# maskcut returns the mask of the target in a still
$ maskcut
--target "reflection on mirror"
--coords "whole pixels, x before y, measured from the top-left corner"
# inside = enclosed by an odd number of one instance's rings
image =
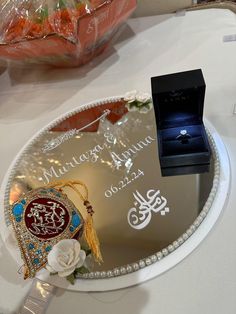
[[[14,203],[22,194],[57,180],[79,180],[85,183],[88,188],[89,198],[96,212],[94,221],[100,241],[104,262],[100,265],[91,262],[92,270],[106,270],[132,263],[151,255],[167,246],[178,238],[195,220],[206,201],[212,186],[214,171],[212,159],[209,173],[168,177],[161,176],[158,154],[156,125],[153,108],[144,114],[138,111],[128,111],[123,101],[115,101],[79,111],[69,116],[49,130],[44,132],[28,147],[15,168],[11,182],[9,197],[9,204]],[[83,213],[84,209],[73,191],[68,191],[68,197],[78,208]]]

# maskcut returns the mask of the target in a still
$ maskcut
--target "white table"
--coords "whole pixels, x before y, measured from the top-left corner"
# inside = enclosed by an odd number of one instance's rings
[[[166,314],[194,313],[236,314],[236,206],[236,115],[233,115],[233,109],[236,102],[236,42],[223,43],[223,35],[236,34],[236,16],[228,10],[212,10],[189,12],[184,16],[167,15],[144,18],[131,19],[115,47],[89,65],[79,69],[49,69],[34,67],[0,68],[0,151],[1,155],[0,172],[0,179],[2,179],[14,156],[26,141],[38,130],[57,116],[86,102],[99,98],[121,94],[129,90],[136,89],[150,92],[150,77],[163,74],[197,68],[202,68],[207,86],[205,105],[205,116],[215,127],[223,139],[228,150],[232,166],[232,183],[229,200],[226,208],[212,231],[199,247],[186,259],[174,268],[163,275],[139,286],[118,291],[105,293],[78,293],[66,292],[58,289],[49,306],[47,313],[79,313],[83,314],[102,313],[122,313],[149,314],[153,313]],[[23,282],[16,274],[17,267],[0,240],[0,313],[15,313],[22,302],[30,287],[30,282]]]

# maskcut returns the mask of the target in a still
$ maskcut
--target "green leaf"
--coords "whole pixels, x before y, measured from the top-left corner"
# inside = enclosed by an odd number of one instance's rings
[[[83,245],[82,244],[81,249],[85,251],[86,255],[86,256],[90,255],[92,251],[91,250],[91,249],[86,246]]]
[[[142,102],[137,101],[137,107],[140,108],[145,104]]]
[[[73,272],[72,274],[71,274],[65,278],[72,284],[73,286],[75,282],[75,276]]]
[[[59,0],[58,3],[58,7],[61,9],[63,9],[67,7],[66,1],[64,0]]]
[[[84,274],[89,273],[89,271],[85,266],[81,266],[81,267],[76,269],[75,271],[75,275],[78,274]]]
[[[88,249],[90,248],[86,245],[84,244],[81,244],[81,249],[85,251]]]
[[[151,103],[149,102],[150,103],[146,103],[145,105],[148,109],[149,111],[151,107]]]
[[[45,20],[48,16],[49,15],[48,10],[48,8],[46,7],[44,8],[42,8],[40,12],[40,16],[41,20]]]
[[[86,251],[85,249],[86,256],[90,255],[92,251],[90,250],[92,249],[87,249]]]
[[[46,7],[42,8],[39,8],[36,12],[36,18],[34,20],[35,24],[36,23],[42,24],[44,21],[44,20],[48,18],[48,8]]]

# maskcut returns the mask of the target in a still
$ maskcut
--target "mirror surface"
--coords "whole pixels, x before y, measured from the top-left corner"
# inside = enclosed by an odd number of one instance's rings
[[[144,114],[137,111],[128,112],[123,101],[117,101],[76,112],[59,123],[49,130],[42,133],[25,151],[14,170],[10,187],[9,204],[15,202],[23,193],[57,180],[81,180],[87,185],[89,192],[89,199],[95,211],[94,220],[101,244],[104,263],[100,266],[94,263],[91,270],[106,270],[132,263],[153,254],[167,246],[183,234],[194,221],[202,209],[211,190],[213,178],[213,161],[211,160],[210,172],[203,174],[166,177],[161,176],[158,154],[156,123],[153,109]],[[84,206],[75,194],[68,190],[68,196],[84,215]]]

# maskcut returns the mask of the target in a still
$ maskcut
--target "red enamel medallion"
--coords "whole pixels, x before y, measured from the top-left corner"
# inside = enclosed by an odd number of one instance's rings
[[[64,205],[60,202],[51,198],[43,197],[41,198],[37,198],[31,201],[27,206],[25,210],[25,215],[24,217],[26,226],[29,232],[38,238],[46,240],[54,238],[58,236],[64,232],[68,225],[70,221],[70,216],[68,211]]]

